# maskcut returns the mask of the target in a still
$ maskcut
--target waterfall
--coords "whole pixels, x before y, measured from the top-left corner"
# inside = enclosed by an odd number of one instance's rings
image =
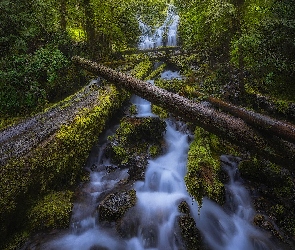
[[[190,196],[187,192],[184,180],[186,172],[187,154],[189,147],[188,138],[191,136],[185,124],[166,119],[166,133],[164,137],[167,148],[164,154],[149,161],[144,180],[135,182],[133,187],[136,191],[137,199],[137,204],[124,215],[126,219],[135,232],[135,236],[125,239],[119,236],[114,227],[105,227],[98,222],[97,208],[101,195],[117,186],[120,180],[128,176],[127,170],[116,168],[104,154],[108,136],[114,133],[116,126],[108,131],[94,150],[89,162],[90,181],[82,189],[80,198],[75,202],[71,222],[70,229],[43,244],[41,249],[50,250],[93,250],[97,249],[120,250],[173,250],[184,249],[181,236],[178,231],[177,219],[180,214],[177,207],[183,200],[188,203],[197,227],[204,237],[206,246],[214,250],[258,250],[276,249],[269,241],[266,235],[256,227],[251,224],[255,212],[251,203],[249,194],[243,185],[238,173],[236,159],[230,156],[221,156],[222,166],[229,176],[229,182],[225,185],[227,198],[226,206],[222,207],[205,197],[201,208]],[[180,20],[173,7],[169,6],[165,23],[153,33],[151,28],[139,21],[142,32],[141,41],[139,45],[139,49],[152,48],[163,45],[163,33],[168,30],[167,44],[175,46],[177,41],[177,25]],[[155,116],[151,110],[151,103],[135,95],[130,99],[137,107],[139,117]],[[181,78],[180,73],[167,70],[161,74],[163,79]],[[110,172],[106,169],[111,167],[114,171]],[[154,81],[149,81],[151,85]]]
[[[199,212],[197,210],[198,206],[194,204],[191,205],[191,210],[196,223],[197,227],[202,233],[208,246],[212,249],[217,250],[233,250],[237,249],[242,250],[258,250],[279,249],[268,238],[267,234],[266,234],[252,224],[255,213],[255,211],[252,205],[249,193],[242,184],[242,180],[239,176],[237,158],[231,156],[221,155],[222,169],[226,171],[229,177],[229,182],[225,185],[226,193],[226,204],[222,207],[210,200],[206,198],[203,201],[202,207]]]
[[[139,23],[139,27],[142,33],[142,34],[139,38],[139,43],[138,47],[143,50],[146,49],[151,49],[167,45],[168,46],[176,46],[177,44],[177,28],[179,21],[179,17],[176,13],[175,7],[172,5],[168,5],[167,11],[167,15],[165,20],[161,26],[157,28],[153,33],[153,28],[144,23],[138,18]],[[164,37],[168,37],[165,40]]]

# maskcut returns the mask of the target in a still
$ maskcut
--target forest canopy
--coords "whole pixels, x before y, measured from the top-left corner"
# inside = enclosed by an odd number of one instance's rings
[[[70,61],[71,56],[78,55],[97,60],[103,60],[112,59],[114,52],[132,48],[137,45],[140,32],[137,18],[153,26],[160,25],[165,16],[168,2],[159,0],[155,1],[131,0],[123,1],[105,0],[85,0],[81,1],[73,0],[31,0],[25,1],[3,0],[0,4],[0,45],[1,49],[0,70],[0,116],[17,115],[39,110],[44,107],[47,103],[54,102],[68,95],[85,84],[85,77],[82,71],[76,70]],[[240,92],[251,91],[272,95],[284,99],[292,101],[295,91],[295,87],[293,83],[295,68],[295,22],[294,17],[295,5],[294,1],[277,0],[190,0],[184,1],[169,1],[175,5],[180,16],[179,38],[182,48],[191,51],[197,52],[201,63],[207,62],[209,67],[218,75],[214,84],[224,84],[236,81]]]
[[[183,44],[186,48],[195,49],[212,65],[220,64],[223,67],[227,67],[230,73],[234,69],[239,71],[242,84],[241,88],[247,87],[263,93],[271,93],[277,96],[289,99],[293,99],[295,87],[294,85],[295,63],[295,17],[293,13],[295,12],[295,2],[286,0],[279,1],[273,0],[266,1],[262,0],[192,0],[190,1],[175,1],[181,12],[181,26],[180,30]]]

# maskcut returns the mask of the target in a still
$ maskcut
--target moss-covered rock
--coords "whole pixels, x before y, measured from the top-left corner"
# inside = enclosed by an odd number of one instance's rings
[[[104,221],[113,222],[119,220],[126,212],[129,208],[133,207],[136,203],[136,191],[132,189],[132,190],[121,192],[113,193],[109,195],[102,201],[98,207],[100,221]]]
[[[269,231],[280,240],[287,241],[292,240],[294,245],[295,225],[295,213],[294,209],[295,203],[295,186],[294,175],[287,170],[279,166],[264,160],[260,160],[256,158],[253,158],[249,160],[241,162],[239,169],[242,177],[246,182],[251,192],[255,208],[258,214],[255,218],[254,223]]]
[[[110,137],[111,145],[108,152],[114,162],[122,166],[127,166],[137,155],[146,154],[148,155],[150,149],[153,145],[159,149],[161,146],[163,135],[166,129],[165,122],[160,119],[156,117],[147,117],[143,118],[133,117],[126,117],[121,120],[120,125],[115,134]],[[152,151],[153,156],[155,156],[155,151],[156,150]],[[160,154],[160,149],[156,151]]]
[[[179,210],[182,214],[178,217],[178,222],[183,240],[184,241],[185,249],[190,250],[200,250],[205,249],[201,246],[203,245],[202,240],[202,236],[196,226],[196,224],[193,218],[190,213],[190,209],[188,205],[185,201],[182,201],[179,206]]]
[[[32,216],[26,217],[35,206],[41,205],[43,197],[55,191],[69,190],[74,187],[83,177],[83,167],[93,145],[104,128],[107,121],[121,105],[126,96],[125,92],[119,91],[114,86],[109,86],[99,91],[97,99],[93,105],[83,108],[70,123],[62,126],[58,131],[28,154],[20,158],[12,159],[5,165],[1,167],[0,198],[0,219],[1,223],[0,230],[0,248],[4,248],[7,243],[15,239],[15,235],[27,230],[29,235],[31,229],[27,226],[35,224],[29,220],[34,219]],[[56,227],[64,225],[59,223],[53,226],[54,220],[48,227]],[[45,213],[41,218],[46,218]]]
[[[120,236],[126,239],[130,239],[137,236],[140,223],[142,215],[135,207],[131,207],[127,212],[121,219],[116,222],[116,229]]]
[[[153,104],[152,107],[152,112],[157,115],[162,119],[165,119],[169,117],[169,113],[166,110],[159,106]]]
[[[221,144],[217,136],[204,131],[203,129],[197,127],[194,134],[195,136],[194,140],[191,144],[188,154],[188,171],[185,177],[185,180],[188,191],[200,204],[202,204],[202,200],[204,196],[205,196],[215,201],[221,205],[224,201],[224,187],[222,183],[219,178],[221,171],[219,159],[219,154]]]

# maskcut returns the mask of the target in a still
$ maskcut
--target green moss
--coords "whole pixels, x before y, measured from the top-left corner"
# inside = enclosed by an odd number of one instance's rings
[[[129,108],[129,114],[132,116],[137,114],[138,113],[137,108],[135,104],[132,104]]]
[[[221,145],[218,138],[214,135],[204,131],[203,129],[197,127],[195,131],[195,138],[190,147],[188,154],[188,171],[185,177],[185,180],[188,191],[198,202],[201,206],[203,197],[206,196],[209,198],[214,200],[219,203],[224,203],[224,189],[223,185],[219,179],[220,171],[221,171],[220,166],[219,158],[218,149]]]
[[[5,250],[10,250],[21,249],[24,242],[28,239],[30,235],[28,231],[24,231],[14,234],[12,238],[11,243],[5,246]]]
[[[277,106],[278,111],[284,114],[286,113],[289,107],[290,102],[282,100],[276,100],[275,102],[276,108]]]
[[[295,234],[295,223],[294,219],[295,215],[294,211],[295,201],[294,197],[295,185],[294,178],[290,172],[280,166],[261,159],[254,158],[240,163],[239,168],[242,178],[246,180],[252,188],[255,188],[258,192],[259,198],[255,197],[254,203],[256,208],[262,211],[270,217],[275,219],[277,225],[286,233],[291,236]]]
[[[152,104],[152,112],[157,115],[162,119],[165,119],[169,117],[169,113],[163,108],[159,106]]]
[[[190,250],[198,250],[205,249],[203,246],[203,241],[202,236],[196,226],[196,222],[195,221],[191,215],[191,212],[188,204],[184,201],[183,201],[179,204],[178,209],[181,214],[178,218],[178,224],[180,228],[181,235],[185,246],[185,249]]]
[[[155,151],[150,154],[157,153],[155,149],[161,148],[161,142],[163,134],[166,128],[165,123],[158,118],[147,117],[145,118],[136,118],[125,117],[120,121],[120,126],[117,130],[115,134],[109,138],[111,142],[111,146],[110,153],[112,158],[117,164],[124,165],[128,163],[136,155],[147,154],[149,148],[153,151]]]
[[[150,80],[155,78],[159,76],[163,71],[165,69],[166,65],[164,62],[163,64],[162,64],[148,76],[147,75],[146,80]]]
[[[51,192],[50,190],[67,190],[73,187],[80,181],[83,176],[83,166],[86,161],[90,151],[98,136],[104,129],[106,122],[121,105],[126,96],[125,92],[118,91],[115,87],[111,86],[106,89],[101,90],[97,99],[97,104],[92,108],[83,109],[69,125],[65,125],[45,143],[41,144],[27,156],[19,159],[13,159],[6,165],[1,168],[0,196],[0,218],[1,222],[0,231],[0,241],[3,245],[13,239],[14,235],[22,230],[30,222],[25,220],[25,216],[32,207],[32,201],[36,200],[41,195],[45,195]]]
[[[70,220],[70,216],[72,209],[73,203],[72,205],[73,192],[69,191],[62,191],[60,192],[53,192],[47,195],[40,199],[36,205],[32,207],[28,214],[28,220],[31,228],[33,232],[34,231],[46,229],[67,228],[69,224]]]
[[[153,145],[149,147],[149,153],[152,158],[154,158],[158,156],[162,153],[162,149],[161,145],[156,144],[158,145]]]
[[[132,71],[131,70],[131,75],[136,78],[139,79],[143,79],[151,72],[153,64],[152,63],[150,60],[145,60],[136,65]]]
[[[22,117],[16,117],[2,116],[4,117],[0,117],[0,130],[7,128],[7,127],[15,124],[19,122],[25,118],[21,116]]]
[[[290,173],[282,169],[281,166],[268,162],[262,161],[256,158],[247,161],[243,161],[239,166],[239,169],[243,178],[247,179],[260,185],[263,184],[269,188],[264,192],[270,193],[277,199],[281,200],[286,199],[290,199],[292,196],[293,198],[295,186]]]

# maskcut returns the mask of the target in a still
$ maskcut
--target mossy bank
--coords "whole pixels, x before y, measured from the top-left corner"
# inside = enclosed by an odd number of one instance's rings
[[[62,126],[28,153],[20,157],[11,158],[5,165],[1,167],[1,179],[0,188],[1,192],[0,207],[1,216],[0,241],[0,249],[17,249],[31,234],[40,230],[48,230],[56,228],[63,228],[68,226],[72,207],[73,191],[75,187],[85,176],[83,168],[93,144],[97,141],[98,136],[103,130],[107,122],[121,106],[127,96],[126,92],[119,90],[111,85],[99,87],[95,86],[89,90],[97,94],[93,102],[84,107],[80,108],[78,113],[72,119]]]
[[[207,197],[217,202],[218,204],[223,205],[225,201],[225,192],[224,185],[229,179],[221,167],[220,160],[220,155],[227,154],[240,156],[241,161],[238,167],[245,186],[248,190],[251,196],[256,213],[253,219],[252,223],[264,230],[268,231],[270,238],[284,249],[294,249],[294,243],[295,228],[294,217],[294,193],[295,187],[294,174],[283,167],[270,162],[258,156],[250,155],[244,150],[233,145],[214,135],[207,132],[202,129],[197,127],[194,133],[194,139],[190,146],[188,154],[188,170],[185,179],[187,189],[191,196],[195,199],[202,205],[203,197]],[[191,244],[194,242],[189,240],[187,243]]]

